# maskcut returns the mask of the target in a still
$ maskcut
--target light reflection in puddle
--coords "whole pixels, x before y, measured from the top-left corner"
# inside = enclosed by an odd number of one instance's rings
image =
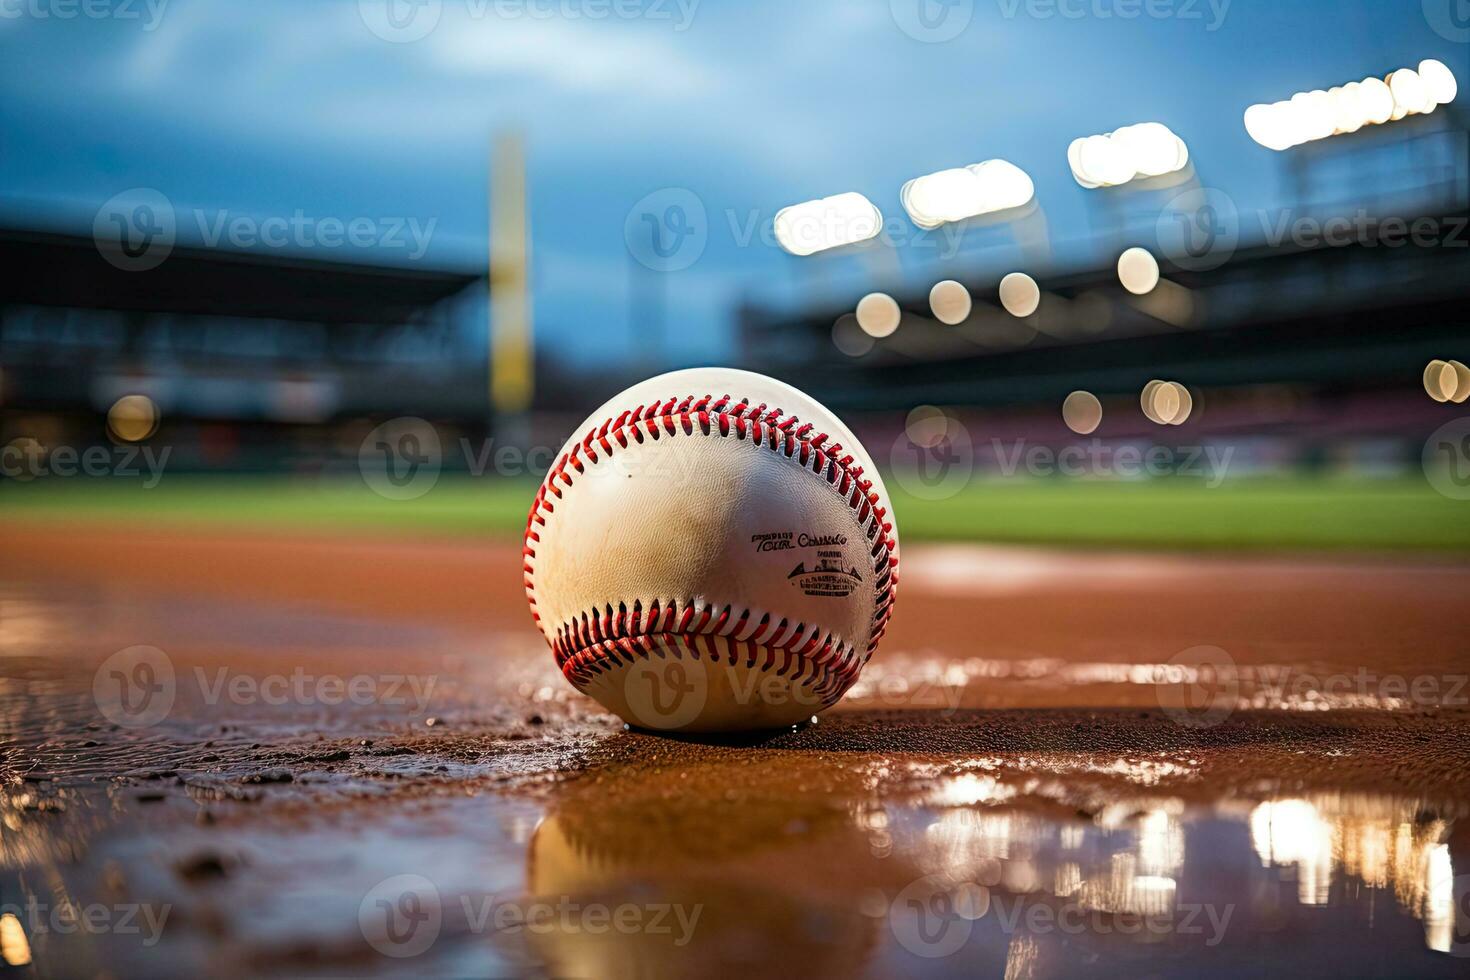
[[[1260,964],[1265,943],[1277,968],[1310,975],[1376,972],[1385,960],[1404,973],[1453,976],[1470,926],[1456,906],[1455,870],[1463,872],[1466,808],[1422,799],[1366,793],[1308,793],[1194,803],[1116,779],[1104,787],[1079,763],[1067,779],[1058,760],[1042,775],[992,765],[982,758],[941,774],[936,763],[885,762],[885,783],[874,785],[860,766],[843,772],[835,784],[797,792],[745,765],[621,773],[615,794],[593,779],[565,788],[536,823],[537,806],[485,798],[446,803],[371,836],[297,831],[294,845],[276,858],[273,830],[220,827],[183,834],[193,845],[251,854],[233,876],[188,899],[158,875],[146,836],[107,842],[97,854],[145,893],[234,908],[241,929],[263,944],[284,936],[303,949],[326,938],[342,959],[359,943],[353,903],[377,877],[428,874],[453,908],[546,902],[555,908],[681,909],[689,926],[662,932],[589,927],[586,917],[557,915],[542,928],[482,935],[473,916],[446,913],[444,937],[418,966],[495,962],[576,975],[680,976],[693,962],[718,970],[847,977],[924,973],[1029,977],[1104,975],[1150,963],[1149,974],[1235,976]],[[29,833],[43,828],[23,791],[4,800]],[[303,867],[323,873],[322,885],[277,890]],[[511,857],[525,853],[521,885]],[[73,806],[63,818],[84,820],[85,808]],[[316,919],[301,918],[308,899]],[[468,825],[495,828],[466,835]]]
[[[10,912],[0,913],[0,957],[8,966],[17,967],[28,965],[31,961],[31,952],[29,943],[18,916]]]
[[[1451,832],[1465,817],[1460,808],[1415,799],[1362,793],[1189,802],[1176,797],[1091,789],[1050,774],[1043,778],[974,759],[946,777],[931,763],[876,762],[857,782],[868,790],[840,809],[732,790],[700,803],[702,777],[658,778],[586,813],[574,797],[562,801],[534,835],[528,856],[530,892],[655,897],[703,906],[712,913],[681,956],[656,936],[553,936],[537,944],[551,965],[597,974],[628,970],[651,976],[670,975],[689,962],[783,973],[797,956],[809,975],[997,973],[1013,976],[1104,975],[1140,962],[1147,950],[1169,950],[1148,968],[1154,974],[1233,976],[1260,964],[1262,943],[1271,943],[1277,967],[1310,975],[1350,972],[1355,958],[1425,975],[1453,975],[1457,961],[1436,954],[1465,951],[1466,922],[1455,921]],[[1297,915],[1293,909],[1331,911],[1327,917]]]
[[[1250,852],[1205,852],[1200,840],[1189,850],[1190,835],[1239,842],[1240,809],[1236,804],[1188,805],[1178,799],[1119,801],[1098,811],[1090,820],[1069,823],[1035,816],[1024,807],[1039,802],[991,780],[964,773],[931,791],[928,802],[978,800],[981,808],[962,803],[929,815],[920,832],[895,842],[895,854],[913,853],[922,872],[942,872],[953,888],[975,883],[990,888],[992,904],[1009,895],[1074,906],[1081,912],[1169,921],[1201,898],[1219,908],[1241,913],[1237,936],[1221,938],[1233,944],[1253,940],[1258,926],[1281,915],[1275,880],[1290,888],[1301,908],[1335,906],[1382,913],[1379,896],[1391,897],[1399,913],[1420,920],[1426,950],[1470,957],[1470,916],[1456,905],[1456,867],[1449,842],[1454,825],[1465,816],[1453,808],[1440,811],[1422,800],[1359,793],[1277,798],[1255,803],[1247,817]],[[1013,937],[1006,975],[1037,975],[1040,953],[1032,940],[1017,943]],[[1295,939],[1305,944],[1353,944],[1349,935],[1332,935],[1343,920],[1334,919]],[[903,808],[890,807],[890,824],[904,825]],[[1247,860],[1265,873],[1240,878]],[[1181,902],[1184,880],[1190,880],[1190,902]],[[1217,873],[1222,862],[1230,864],[1232,874]]]
[[[1228,651],[1215,649],[1220,660],[1200,665],[1171,661],[1161,662],[1092,661],[1018,655],[1002,659],[970,657],[959,660],[934,651],[893,652],[881,662],[871,662],[845,698],[848,707],[956,710],[971,705],[1021,705],[1032,701],[1055,703],[1057,695],[1084,689],[1108,688],[1110,702],[1161,705],[1160,693],[1183,690],[1234,710],[1276,710],[1309,712],[1346,709],[1397,711],[1433,705],[1463,706],[1466,683],[1464,671],[1395,673],[1304,663],[1237,663]]]
[[[1390,889],[1403,909],[1423,921],[1428,948],[1445,953],[1452,949],[1456,910],[1454,904],[1455,872],[1447,841],[1453,821],[1433,818],[1415,801],[1390,800],[1357,794],[1344,794],[1266,801],[1255,807],[1250,816],[1252,845],[1263,866],[1289,866],[1297,877],[1299,902],[1304,905],[1325,905],[1331,901],[1334,875],[1353,879],[1372,889]]]

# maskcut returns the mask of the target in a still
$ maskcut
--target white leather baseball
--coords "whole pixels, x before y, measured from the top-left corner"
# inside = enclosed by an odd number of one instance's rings
[[[769,728],[796,723],[835,703],[856,680],[886,628],[896,594],[899,550],[889,500],[872,461],[848,429],[816,400],[777,380],[734,369],[694,369],[666,374],[635,385],[597,410],[565,445],[543,483],[529,515],[524,552],[525,585],[532,612],[567,680],[635,727],[696,732]]]

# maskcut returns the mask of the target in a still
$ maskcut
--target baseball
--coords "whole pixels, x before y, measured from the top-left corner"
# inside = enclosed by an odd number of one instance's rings
[[[897,593],[899,547],[889,499],[873,462],[844,424],[814,399],[775,379],[734,369],[694,369],[665,374],[631,387],[594,412],[563,448],[543,482],[530,511],[524,545],[525,586],[530,608],[567,681],[634,726],[667,731],[706,732],[771,728],[801,722],[837,702],[855,681],[885,632]]]

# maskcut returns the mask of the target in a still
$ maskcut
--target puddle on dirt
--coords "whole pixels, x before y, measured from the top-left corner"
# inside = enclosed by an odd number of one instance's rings
[[[1464,712],[1244,712],[1202,732],[1180,727],[1159,710],[847,711],[772,739],[708,745],[627,732],[564,691],[541,650],[524,636],[483,638],[444,628],[385,627],[316,610],[179,604],[14,586],[0,592],[0,713],[7,741],[0,815],[0,961],[52,975],[152,976],[669,976],[695,973],[791,976],[1237,976],[1267,969],[1309,976],[1384,974],[1464,976],[1470,962],[1470,800]],[[98,664],[139,639],[168,652],[176,696],[168,714],[133,728],[102,712],[94,688]],[[437,679],[430,703],[324,703],[320,687],[273,705],[263,682],[307,662],[314,677],[409,675]],[[251,679],[232,690],[190,680],[222,665]]]
[[[738,789],[669,821],[664,793],[647,786],[604,808],[562,799],[532,836],[526,865],[529,893],[615,903],[637,896],[704,912],[685,944],[679,936],[594,934],[575,916],[553,923],[540,946],[551,973],[563,975],[673,975],[696,962],[728,969],[824,976],[938,974],[1032,977],[1116,974],[1120,969],[1179,975],[1234,976],[1267,967],[1321,974],[1462,975],[1467,939],[1463,914],[1456,933],[1456,885],[1449,843],[1456,817],[1409,797],[1327,794],[1199,806],[1168,796],[1119,797],[1092,815],[1070,814],[1019,785],[986,777],[961,777],[938,784],[928,801],[849,798],[845,810],[755,800]]]
[[[973,774],[938,779],[922,794],[889,796],[871,785],[874,762],[857,761],[800,795],[760,766],[720,757],[676,772],[590,775],[530,797],[497,793],[313,804],[309,785],[273,790],[248,804],[167,788],[150,804],[129,793],[71,794],[64,812],[49,811],[26,789],[5,794],[4,910],[12,924],[0,930],[0,953],[12,964],[34,957],[58,975],[178,975],[667,976],[738,971],[783,976],[997,975],[1016,978],[1116,974],[1237,976],[1269,967],[1308,975],[1463,976],[1470,940],[1466,909],[1467,810],[1439,801],[1370,793],[1319,792],[1203,804],[1152,792],[1077,793],[1063,782]],[[1094,811],[1081,797],[1109,799]]]

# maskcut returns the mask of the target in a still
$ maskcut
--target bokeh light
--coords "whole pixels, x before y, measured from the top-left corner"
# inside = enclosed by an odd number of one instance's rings
[[[1139,402],[1143,411],[1148,420],[1161,425],[1182,425],[1193,414],[1194,400],[1187,388],[1177,382],[1157,380],[1149,381],[1142,391]]]
[[[1194,410],[1194,399],[1189,389],[1180,383],[1174,382],[1172,386],[1176,393],[1176,411],[1169,424],[1182,425],[1189,420]]]
[[[856,309],[857,323],[865,333],[874,338],[882,338],[890,336],[897,330],[901,320],[901,311],[897,302],[889,295],[879,292],[874,292],[863,297],[859,302]]]
[[[1445,360],[1433,359],[1428,364],[1423,373],[1423,385],[1426,392],[1434,401],[1442,403],[1447,401],[1454,392],[1457,383],[1453,370]]]
[[[1102,419],[1102,407],[1098,398],[1090,392],[1080,390],[1071,392],[1064,401],[1062,408],[1063,419],[1068,428],[1080,435],[1089,435],[1098,428]]]
[[[778,243],[790,254],[801,256],[873,239],[882,231],[883,219],[880,210],[862,194],[849,192],[784,208],[775,215],[774,230]]]
[[[945,280],[938,283],[931,289],[929,299],[931,309],[936,319],[948,325],[956,325],[968,318],[972,310],[972,301],[969,291],[959,282],[952,280]]]
[[[1120,281],[1127,291],[1136,295],[1144,295],[1153,291],[1159,282],[1160,272],[1157,260],[1146,249],[1139,247],[1132,247],[1123,252],[1118,261],[1117,268]]]
[[[1416,70],[1405,68],[1394,72],[1386,79],[1397,106],[1403,110],[1403,115],[1431,112],[1438,104],[1429,93],[1428,89]]]
[[[1423,384],[1426,392],[1435,402],[1461,404],[1470,398],[1470,369],[1462,362],[1454,360],[1433,359],[1426,367],[1423,374]]]
[[[1418,114],[1427,114],[1455,99],[1458,87],[1454,73],[1440,61],[1429,59],[1420,63],[1418,70],[1405,68],[1391,72],[1384,80],[1373,77],[1330,89],[1299,93],[1290,99],[1270,104],[1254,104],[1245,111],[1244,122],[1248,133],[1255,142],[1270,149],[1281,151],[1309,142],[1354,132],[1368,125],[1376,125]]]
[[[1109,134],[1097,135],[1074,140],[1068,150],[1068,160],[1074,179],[1082,186],[1089,189],[1118,186],[1140,178],[1156,177],[1182,170],[1188,164],[1189,154],[1186,144],[1166,126],[1154,121],[1124,127]]]
[[[1001,281],[999,287],[999,298],[1004,308],[1015,317],[1026,317],[1035,313],[1040,303],[1040,289],[1035,280],[1025,273],[1014,272],[1005,276]]]
[[[937,447],[944,441],[954,423],[950,416],[940,409],[931,405],[921,405],[910,411],[906,419],[905,430],[908,439],[916,445],[928,448]]]
[[[1007,161],[996,159],[960,168],[948,169],[910,180],[900,190],[901,201],[911,220],[921,228],[932,229],[948,223],[1025,206],[1034,198],[1034,182],[1024,171]]]
[[[14,967],[26,966],[32,962],[31,949],[20,920],[14,913],[7,912],[0,916],[0,959],[9,966]]]
[[[1442,62],[1435,59],[1427,59],[1418,65],[1418,74],[1426,87],[1427,93],[1438,104],[1447,104],[1455,100],[1458,90],[1457,81],[1452,71]]]
[[[1470,368],[1460,361],[1450,359],[1449,364],[1456,374],[1456,389],[1450,399],[1454,404],[1461,404],[1470,399]]]
[[[157,407],[150,397],[139,394],[131,394],[119,398],[108,412],[107,422],[109,430],[116,439],[126,442],[137,442],[145,440],[156,430],[159,416]]]
[[[834,323],[832,334],[833,344],[841,353],[850,357],[860,357],[870,352],[875,345],[875,340],[860,327],[854,314],[845,314]]]
[[[1142,395],[1141,404],[1145,415],[1156,424],[1169,424],[1178,410],[1178,396],[1168,382],[1153,380],[1146,386]]]

